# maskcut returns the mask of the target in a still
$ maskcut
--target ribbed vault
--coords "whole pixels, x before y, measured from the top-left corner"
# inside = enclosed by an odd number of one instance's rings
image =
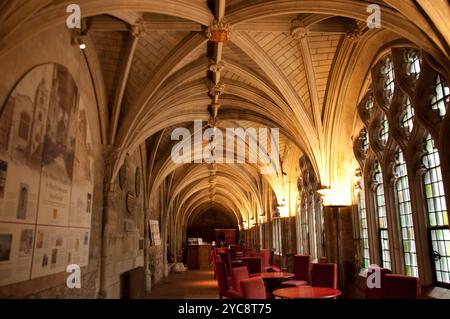
[[[302,154],[307,155],[321,183],[340,189],[349,189],[354,166],[351,142],[357,116],[356,108],[371,64],[387,44],[406,44],[423,49],[440,64],[445,75],[450,73],[449,49],[444,40],[448,33],[448,25],[433,23],[440,16],[435,7],[445,9],[444,0],[427,1],[287,0],[283,1],[201,0],[110,0],[106,1],[78,0],[86,26],[86,59],[91,70],[98,104],[103,143],[112,146],[114,158],[109,179],[114,179],[127,155],[145,144],[148,157],[146,189],[149,203],[163,184],[165,192],[165,213],[170,215],[181,235],[191,217],[214,205],[234,215],[240,224],[271,214],[266,194],[274,193],[278,202],[288,199],[287,215],[295,214],[295,196],[290,196],[298,177],[298,161]],[[238,164],[174,163],[170,154],[177,143],[170,138],[174,128],[185,128],[194,135],[193,121],[200,120],[206,129],[213,119],[216,128],[278,128],[280,132],[279,157],[274,174],[261,174],[261,162],[248,163],[252,155],[248,140],[244,141],[248,151]],[[0,6],[0,57],[26,39],[51,28],[63,26],[66,18],[65,11],[71,0],[4,1]],[[370,29],[366,26],[367,6],[375,1],[382,8],[382,29]],[[214,20],[222,22],[229,38],[226,42],[211,41],[206,34],[215,27]],[[264,153],[270,153],[268,145],[261,145]],[[188,156],[200,155],[193,150]],[[233,151],[227,145],[223,151]],[[218,114],[213,113],[219,104]]]

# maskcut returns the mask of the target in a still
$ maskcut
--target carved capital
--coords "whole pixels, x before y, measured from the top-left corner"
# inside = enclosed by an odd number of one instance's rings
[[[293,19],[291,23],[291,27],[290,31],[291,35],[293,38],[298,40],[306,37],[309,33],[309,31],[307,27],[305,27],[303,21],[299,19]]]
[[[351,25],[351,27],[347,30],[346,35],[347,39],[352,40],[350,41],[356,42],[359,40],[363,33],[362,31],[356,23],[355,23]]]
[[[227,23],[224,19],[223,19],[219,21],[214,19],[210,26],[207,30],[207,36],[211,42],[218,43],[224,43],[228,41],[230,37],[231,27],[231,25]]]
[[[147,31],[145,23],[141,22],[138,23],[130,27],[130,31],[133,37],[137,37],[138,38],[142,37],[146,35]]]

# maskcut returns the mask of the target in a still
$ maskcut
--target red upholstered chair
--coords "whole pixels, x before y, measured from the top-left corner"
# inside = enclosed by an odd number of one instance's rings
[[[261,252],[253,252],[251,255],[251,257],[259,258],[261,263],[261,271],[259,272],[264,272],[264,254]]]
[[[327,257],[323,256],[322,256],[319,261],[319,263],[327,263],[328,261]]]
[[[267,249],[261,249],[262,258],[263,264],[263,268],[268,267],[270,267],[270,251]]]
[[[216,267],[215,262],[217,261],[221,261],[220,257],[216,252],[215,250],[212,250],[212,255],[211,253],[213,267],[214,273],[214,279],[218,278],[217,277],[216,272]]]
[[[249,275],[247,266],[242,266],[244,267],[236,267],[231,269],[231,285],[232,289],[242,294],[240,283],[242,280],[250,278],[249,277]]]
[[[250,275],[257,274],[263,272],[262,270],[261,259],[260,257],[246,257],[242,259],[248,266],[248,271]]]
[[[238,258],[236,258],[237,253],[236,246],[232,246],[234,247],[230,247],[229,251],[230,261],[234,261]]]
[[[386,275],[391,273],[392,272],[388,269],[384,268],[378,268],[380,272],[380,286],[379,288],[373,287],[375,288],[369,288],[366,282],[365,297],[367,299],[382,299],[382,288],[385,284],[385,277]],[[367,273],[367,278],[375,272],[375,268],[371,267],[369,267]]]
[[[244,246],[243,251],[243,255],[246,257],[251,257],[251,255],[253,251],[253,249],[251,248],[245,248]]]
[[[227,275],[225,263],[222,261],[216,261],[215,264],[216,271],[217,275],[217,279],[219,291],[219,298],[221,299],[225,298],[232,299],[242,299],[242,295],[236,291],[230,288]]]
[[[419,279],[416,277],[392,274],[386,274],[384,284],[382,287],[382,299],[420,299],[420,286]]]
[[[330,288],[337,289],[337,265],[334,263],[312,263],[311,282],[312,287],[325,287]]]
[[[282,283],[283,286],[289,286],[293,287],[309,285],[311,267],[310,256],[302,255],[294,255],[294,272],[295,276],[293,280],[289,280]]]
[[[278,259],[276,255],[275,257],[275,250],[272,250],[271,253],[271,268],[267,270],[271,272],[281,272],[281,267],[279,257]]]
[[[258,277],[254,277],[254,278],[245,279],[240,282],[241,286],[242,294],[244,299],[267,299],[264,282],[262,278]]]

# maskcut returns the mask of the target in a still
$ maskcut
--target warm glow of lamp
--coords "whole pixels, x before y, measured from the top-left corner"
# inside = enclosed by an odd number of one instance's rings
[[[351,196],[350,196],[342,190],[335,188],[330,188],[325,186],[321,186],[317,191],[322,197],[323,203],[323,205],[327,207],[330,206],[350,206],[351,204]]]

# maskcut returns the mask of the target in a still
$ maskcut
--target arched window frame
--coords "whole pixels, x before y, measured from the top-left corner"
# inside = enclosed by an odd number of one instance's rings
[[[314,259],[318,259],[324,255],[324,229],[323,206],[322,199],[317,192],[318,186],[318,181],[315,172],[311,163],[307,157],[303,156],[300,160],[300,171],[301,175],[299,179],[298,187],[299,191],[299,199],[300,199],[296,225],[298,226],[297,234],[301,234],[301,248],[300,246],[297,252],[310,255]]]
[[[363,170],[364,184],[367,188],[372,183],[366,180],[373,178],[373,171],[367,168],[369,158],[377,158],[381,160],[383,172],[387,172],[384,177],[386,194],[389,198],[387,203],[390,226],[389,234],[393,234],[393,245],[401,248],[402,240],[398,213],[398,194],[389,195],[388,191],[396,187],[395,170],[395,152],[401,150],[406,158],[407,176],[410,191],[415,241],[417,250],[418,272],[421,283],[426,286],[436,285],[450,287],[436,281],[432,263],[433,252],[431,242],[428,238],[429,233],[428,220],[423,178],[425,170],[421,165],[421,148],[424,139],[429,133],[434,138],[439,154],[442,158],[442,175],[445,192],[444,197],[447,203],[449,199],[450,159],[450,152],[444,151],[450,135],[450,115],[446,112],[450,99],[450,89],[440,89],[436,87],[443,84],[448,88],[447,74],[436,62],[425,53],[414,48],[393,48],[389,50],[392,57],[395,89],[391,99],[387,98],[387,94],[381,89],[389,86],[383,77],[382,63],[376,64],[372,70],[372,86],[367,93],[375,97],[374,108],[369,112],[366,107],[366,96],[358,106],[359,115],[370,137],[370,148],[365,156],[360,156],[366,152],[357,150],[359,141],[355,141],[355,155]],[[378,124],[383,114],[386,114],[389,126],[389,140],[385,144],[376,139],[381,131]],[[394,256],[393,265],[393,271],[397,273],[405,273],[405,263],[398,259],[398,250],[391,252]],[[374,238],[373,221],[369,219],[370,255],[377,257],[376,245],[372,245]],[[374,205],[367,203],[368,218],[374,212]],[[434,95],[441,91],[446,94],[433,100]],[[366,198],[370,197],[366,191]],[[445,230],[449,229],[448,225]]]

